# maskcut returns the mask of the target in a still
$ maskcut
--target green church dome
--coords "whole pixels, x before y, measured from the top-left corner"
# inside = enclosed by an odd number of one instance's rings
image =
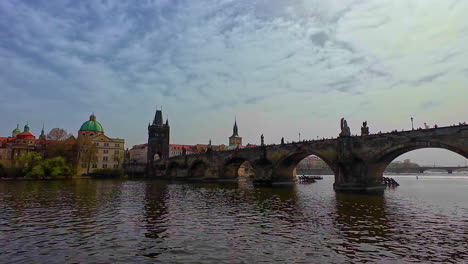
[[[97,121],[96,122],[96,117],[93,113],[90,117],[90,120],[83,123],[80,129],[80,131],[93,131],[105,133],[104,132],[102,125]]]
[[[17,125],[17,127],[11,132],[14,133],[21,133],[23,132],[19,129],[19,125]]]

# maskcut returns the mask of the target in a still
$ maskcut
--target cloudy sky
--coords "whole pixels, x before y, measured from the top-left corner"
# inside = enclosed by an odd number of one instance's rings
[[[147,123],[153,118],[156,105],[163,106],[164,115],[170,118],[172,143],[207,143],[210,138],[217,144],[227,143],[235,116],[245,143],[258,143],[262,132],[267,143],[279,142],[282,135],[288,140],[297,140],[299,132],[303,138],[330,137],[339,134],[339,118],[346,117],[353,133],[358,133],[361,121],[368,120],[372,132],[411,128],[410,117],[414,117],[415,125],[429,124],[448,125],[468,120],[468,82],[468,1],[460,0],[387,0],[287,0],[140,0],[87,1],[43,0],[27,1],[1,0],[0,8],[0,109],[2,113],[0,135],[7,136],[18,122],[22,127],[28,120],[37,135],[44,121],[47,130],[60,126],[75,133],[93,111],[110,137],[126,138],[127,147],[147,141]],[[457,164],[466,162],[460,156],[436,150],[411,153],[407,156],[425,164],[440,163]]]

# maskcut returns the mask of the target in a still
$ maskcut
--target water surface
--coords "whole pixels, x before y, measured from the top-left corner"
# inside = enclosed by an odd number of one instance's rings
[[[45,263],[83,262],[116,263],[345,263],[368,262],[393,263],[422,262],[459,263],[468,260],[468,175],[427,176],[393,176],[402,186],[387,190],[384,196],[337,194],[332,190],[333,176],[326,176],[317,183],[274,188],[253,188],[249,183],[223,184],[168,183],[157,181],[85,180],[0,182],[0,263],[40,262]]]

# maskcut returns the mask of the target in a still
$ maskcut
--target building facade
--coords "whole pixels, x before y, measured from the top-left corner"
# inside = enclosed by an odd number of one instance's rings
[[[129,163],[132,164],[145,164],[147,163],[148,151],[148,145],[146,144],[139,144],[141,145],[136,145],[131,148],[128,152],[129,156]]]
[[[296,169],[301,170],[313,169],[317,169],[324,168],[324,162],[319,158],[316,156],[312,155],[305,158],[301,161],[300,161],[296,167]]]
[[[78,132],[78,140],[87,139],[94,145],[96,152],[95,158],[89,159],[80,154],[80,162],[78,172],[79,175],[90,173],[97,169],[115,169],[122,168],[125,151],[124,148],[125,143],[124,139],[115,138],[111,138],[105,135],[103,127],[96,119],[96,115],[92,114],[89,120],[83,123]]]
[[[36,139],[36,137],[30,132],[30,128],[29,124],[25,124],[24,131],[19,130],[19,125],[13,130],[10,137],[0,137],[0,163],[5,167],[17,167],[20,165],[18,159],[21,154],[27,152],[33,151],[37,151],[42,149],[41,145],[45,144],[45,140],[44,129],[41,134],[40,139]]]

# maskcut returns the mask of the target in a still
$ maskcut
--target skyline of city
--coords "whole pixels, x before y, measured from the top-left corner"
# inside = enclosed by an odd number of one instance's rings
[[[431,148],[429,149],[423,149],[411,151],[398,157],[393,161],[397,162],[401,162],[407,159],[409,159],[423,166],[467,166],[467,159],[458,154],[445,149],[439,149]],[[207,142],[191,142],[186,144],[182,144],[178,142],[170,142],[171,145],[193,145],[191,146],[200,145],[207,145],[212,142],[210,138]],[[126,149],[130,149],[135,146],[143,144],[146,144],[147,138],[135,144],[133,143],[127,143],[125,146]],[[215,142],[214,144],[229,146],[229,141],[226,136],[226,142]],[[248,141],[243,145],[259,145],[261,142],[252,142]],[[440,155],[446,155],[450,161],[442,160],[437,157]],[[302,140],[310,140],[323,139],[321,138],[306,138],[302,137]],[[70,130],[64,129],[68,132],[75,136],[79,135]],[[299,142],[299,137],[295,140],[287,141],[285,142]],[[31,126],[29,120],[25,125],[27,125],[29,130]],[[35,133],[33,128],[31,131],[33,135],[39,135],[39,133]],[[45,126],[44,122],[41,128],[41,133]],[[54,128],[49,129],[45,128],[46,133]],[[272,142],[271,144],[278,144],[281,142]],[[325,138],[337,138],[335,136]],[[17,123],[17,127],[22,128]],[[404,131],[408,131],[412,129],[407,129]],[[235,123],[237,123],[237,119],[235,119]],[[418,129],[422,127],[414,127]],[[390,131],[382,131],[384,133]],[[94,116],[94,111],[92,115]]]
[[[146,142],[147,137],[146,124],[152,119],[156,105],[162,106],[172,126],[171,143],[182,144],[206,143],[211,139],[214,144],[226,144],[236,117],[241,135],[246,143],[258,144],[262,133],[267,144],[279,143],[282,136],[288,141],[297,141],[300,132],[302,139],[337,137],[339,133],[339,119],[346,118],[353,134],[358,134],[362,121],[368,121],[371,133],[412,128],[410,118],[414,118],[414,126],[447,126],[466,121],[468,85],[467,53],[465,47],[468,40],[468,22],[464,18],[468,3],[432,1],[384,3],[380,1],[277,1],[160,1],[156,2],[110,1],[71,2],[63,1],[0,1],[0,58],[2,91],[0,110],[8,114],[3,116],[0,136],[8,136],[18,123],[22,126],[29,121],[32,131],[37,135],[45,122],[46,131],[59,126],[74,134],[93,111],[112,137],[125,138],[128,147]],[[466,160],[454,153],[443,150],[421,150],[401,156],[429,166],[437,159],[448,165],[464,164]]]

